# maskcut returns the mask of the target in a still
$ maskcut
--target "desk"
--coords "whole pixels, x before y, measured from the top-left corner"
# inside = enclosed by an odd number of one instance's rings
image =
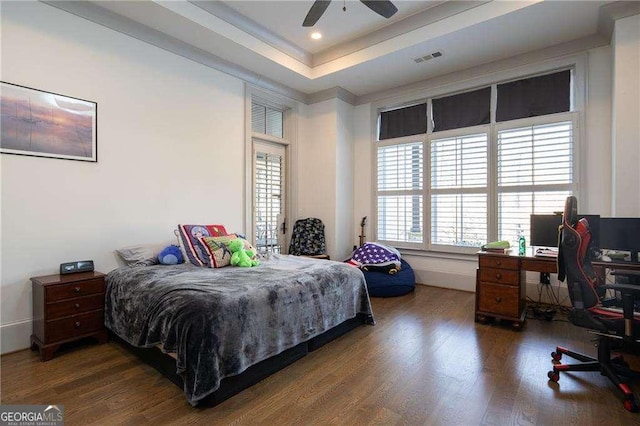
[[[520,330],[524,323],[526,312],[526,271],[531,271],[549,273],[557,273],[557,259],[552,257],[535,257],[531,248],[524,257],[513,254],[504,254],[480,251],[476,278],[476,295],[475,316],[476,322],[485,322],[491,319],[496,318],[511,321],[514,329]],[[606,275],[606,269],[614,269],[618,271],[640,271],[640,263],[592,261],[592,265],[600,282],[604,282]]]

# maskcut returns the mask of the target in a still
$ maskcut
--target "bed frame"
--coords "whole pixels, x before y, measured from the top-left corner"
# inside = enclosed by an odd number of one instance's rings
[[[209,407],[217,405],[229,398],[300,359],[308,353],[313,351],[359,326],[368,322],[368,316],[363,313],[358,315],[315,337],[251,366],[238,375],[223,378],[218,389],[198,403],[199,407]],[[176,362],[174,358],[164,353],[156,347],[148,348],[141,348],[132,346],[111,332],[111,337],[122,344],[143,361],[153,367],[182,390],[184,386],[182,377],[176,373]]]

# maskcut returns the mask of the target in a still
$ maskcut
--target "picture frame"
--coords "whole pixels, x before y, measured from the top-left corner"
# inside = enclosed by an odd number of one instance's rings
[[[0,153],[91,162],[97,162],[97,103],[90,101],[6,82],[0,80]]]

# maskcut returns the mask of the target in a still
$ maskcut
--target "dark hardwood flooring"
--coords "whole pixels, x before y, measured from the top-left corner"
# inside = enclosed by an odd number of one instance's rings
[[[640,425],[640,414],[626,412],[616,391],[605,377],[593,372],[564,374],[557,385],[548,383],[546,375],[551,366],[550,353],[558,344],[594,355],[595,350],[586,331],[563,321],[549,322],[529,319],[521,333],[499,324],[485,325],[474,323],[474,294],[419,285],[414,294],[398,298],[372,299],[377,325],[359,327],[243,392],[215,407],[200,409],[189,406],[181,390],[115,342],[70,348],[47,363],[40,362],[37,353],[26,350],[1,357],[1,403],[6,404],[64,404],[66,425],[101,424],[252,424],[285,425],[327,424],[338,425],[364,424],[455,425]],[[632,366],[638,368],[637,357],[625,356]]]

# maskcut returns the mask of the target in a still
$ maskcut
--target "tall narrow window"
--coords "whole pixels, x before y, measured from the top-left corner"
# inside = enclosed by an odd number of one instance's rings
[[[377,152],[377,168],[378,182],[377,201],[378,209],[377,214],[378,222],[377,227],[379,240],[395,242],[423,243],[423,193],[423,142],[415,142],[397,145],[379,146]]]
[[[264,143],[254,142],[254,228],[256,248],[261,252],[273,252],[278,253],[282,252],[281,225],[284,219],[284,170],[284,163],[285,151],[283,147]]]
[[[541,213],[551,213],[561,208],[566,198],[574,191],[573,178],[573,133],[574,125],[572,121],[561,122],[498,130],[497,147],[498,239],[514,241],[519,230],[523,231],[528,238],[529,234],[530,214]]]
[[[477,134],[431,140],[431,242],[435,245],[468,246],[478,246],[486,242],[487,230],[487,170],[487,134]]]

